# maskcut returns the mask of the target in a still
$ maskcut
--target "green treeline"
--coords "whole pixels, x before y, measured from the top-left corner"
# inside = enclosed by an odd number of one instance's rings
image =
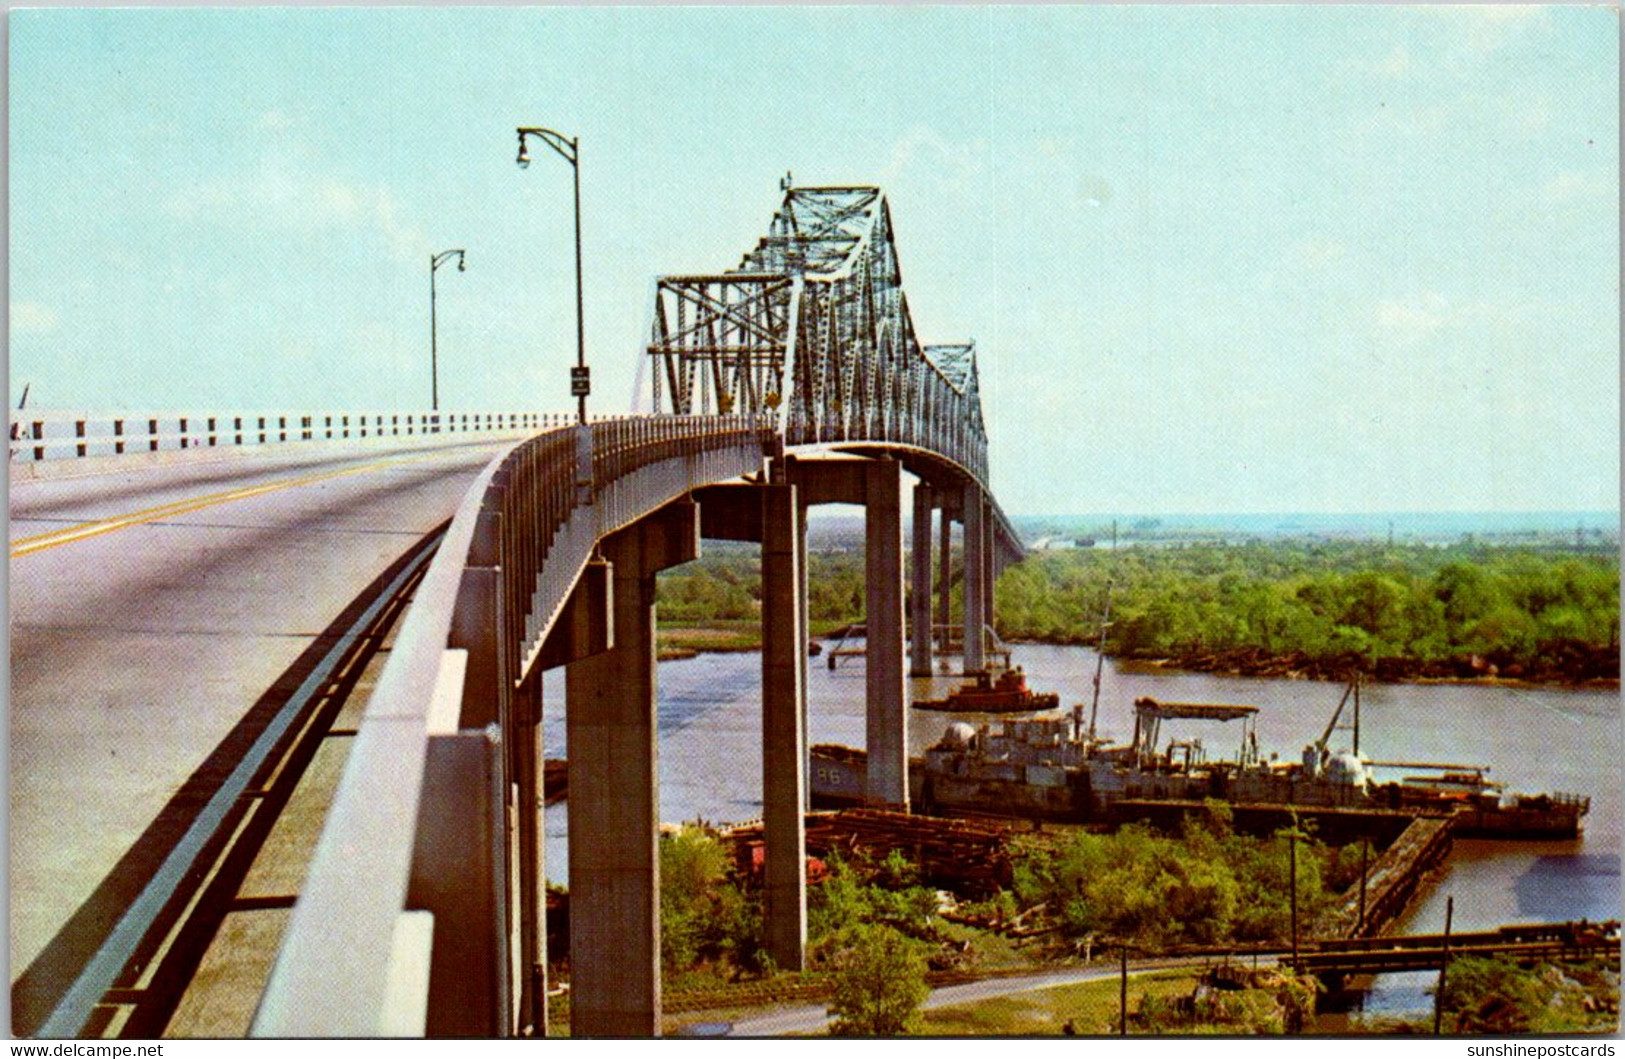
[[[1116,938],[1155,952],[1181,945],[1207,945],[1240,942],[1286,942],[1291,938],[1293,881],[1295,877],[1299,928],[1306,935],[1337,893],[1358,877],[1357,847],[1331,848],[1307,835],[1282,831],[1264,840],[1235,834],[1227,807],[1212,802],[1200,819],[1189,822],[1180,836],[1166,836],[1134,824],[1110,834],[1079,832],[1063,842],[1035,843],[1015,856],[1013,886],[997,898],[1007,914],[1035,908],[1066,937]]]
[[[1012,885],[981,901],[959,903],[955,915],[962,923],[1020,922],[1049,938],[1049,947],[1028,954],[1058,956],[1076,952],[1084,939],[1124,941],[1153,953],[1179,946],[1257,942],[1286,943],[1292,937],[1294,879],[1299,930],[1307,935],[1338,893],[1354,883],[1360,870],[1357,847],[1329,847],[1310,834],[1282,831],[1263,839],[1235,833],[1229,807],[1212,802],[1176,835],[1163,835],[1136,824],[1106,835],[1072,830],[1026,835],[1009,850]],[[697,829],[687,829],[660,840],[662,956],[669,984],[691,986],[706,978],[728,980],[774,972],[763,951],[760,878],[737,871],[720,841]],[[903,852],[893,849],[883,858],[832,855],[808,896],[808,961],[813,972],[837,969],[866,930],[883,929],[905,937],[932,966],[961,966],[993,937],[948,922],[938,893]]]
[[[760,565],[753,549],[720,551],[660,575],[657,599],[660,621],[678,624],[749,618],[759,614],[761,593]],[[810,621],[826,626],[862,622],[864,609],[863,556],[847,553],[816,554],[809,555],[808,593]]]
[[[1571,682],[1618,677],[1619,569],[1616,556],[1554,549],[1513,549],[1466,543],[1445,547],[1368,542],[1258,541],[1235,545],[1195,544],[1040,552],[1004,571],[996,588],[996,627],[1005,639],[1060,643],[1095,643],[1109,582],[1112,586],[1112,625],[1106,651],[1117,657],[1170,660],[1185,667],[1337,677],[1355,666],[1382,679],[1488,676]],[[751,550],[713,555],[661,576],[659,598],[661,620],[680,623],[752,618],[760,608],[760,569]],[[848,552],[809,556],[810,620],[823,628],[863,619],[864,591],[863,556]],[[955,585],[952,611],[960,614],[960,589]]]
[[[1203,668],[1258,668],[1267,659],[1288,659],[1291,668],[1327,675],[1357,666],[1384,679],[1489,675],[1571,681],[1618,676],[1619,570],[1615,556],[1499,549],[1465,544],[1447,547],[1292,541],[1238,545],[1196,545],[1041,553],[1005,571],[997,587],[998,628],[1006,638],[1088,643],[1095,638],[1109,580],[1114,587],[1108,653],[1131,658],[1166,658]]]

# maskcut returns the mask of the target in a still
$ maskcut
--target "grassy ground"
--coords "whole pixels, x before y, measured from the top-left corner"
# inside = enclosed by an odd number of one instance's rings
[[[718,652],[755,650],[761,647],[760,623],[753,620],[719,621],[702,624],[668,625],[662,624],[657,629],[657,651],[661,659],[690,657],[701,652]]]
[[[661,660],[690,657],[703,652],[724,652],[758,650],[761,646],[761,625],[757,618],[675,623],[660,623],[657,630],[657,649]],[[844,623],[833,622],[813,622],[809,629],[814,640],[824,636]]]
[[[1042,1035],[1063,1035],[1069,1022],[1079,1035],[1109,1035],[1117,1033],[1120,981],[1116,978],[1056,987],[926,1011],[922,1015],[922,1033],[935,1036]],[[1146,996],[1189,996],[1196,978],[1185,971],[1167,971],[1129,978],[1129,1004],[1132,1012]]]

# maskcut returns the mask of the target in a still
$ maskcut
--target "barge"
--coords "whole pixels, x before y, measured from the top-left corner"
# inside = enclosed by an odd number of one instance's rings
[[[1165,827],[1214,800],[1231,806],[1237,826],[1265,831],[1300,818],[1313,818],[1327,838],[1340,834],[1390,840],[1418,816],[1450,818],[1454,834],[1516,839],[1576,838],[1590,799],[1570,794],[1508,795],[1486,778],[1487,768],[1454,764],[1374,762],[1358,752],[1358,687],[1350,685],[1320,740],[1305,747],[1298,760],[1265,759],[1258,747],[1255,706],[1136,700],[1133,740],[1122,747],[1087,733],[1080,705],[1071,715],[1004,720],[998,728],[955,721],[910,767],[911,799],[923,812],[1115,825],[1143,819]],[[862,804],[867,756],[851,747],[813,746],[811,783],[814,805],[834,806]],[[1164,726],[1176,720],[1242,721],[1242,739],[1234,756],[1211,760],[1200,739],[1163,739]],[[1353,748],[1333,752],[1328,744],[1352,691],[1356,701]],[[1398,765],[1428,773],[1380,783],[1373,770]]]

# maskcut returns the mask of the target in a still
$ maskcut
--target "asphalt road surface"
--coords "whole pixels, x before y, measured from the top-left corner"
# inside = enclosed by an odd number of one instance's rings
[[[110,927],[215,784],[249,715],[288,693],[287,672],[382,573],[453,514],[478,472],[512,439],[425,447],[305,450],[149,467],[76,478],[16,481],[10,487],[10,953],[13,994],[57,990]]]
[[[1019,977],[994,978],[933,989],[921,1006],[922,1011],[1058,986],[1119,977],[1119,967],[1112,965],[1071,968]],[[734,1021],[727,1035],[738,1037],[762,1037],[815,1033],[826,1029],[833,1020],[824,1004],[789,1007]],[[1129,970],[1130,978],[1165,967],[1161,964],[1155,967]]]

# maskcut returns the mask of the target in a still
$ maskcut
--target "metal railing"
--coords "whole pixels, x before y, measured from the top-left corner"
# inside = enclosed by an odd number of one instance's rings
[[[574,423],[574,415],[562,413],[518,412],[444,412],[146,413],[126,415],[14,410],[10,424],[9,460],[13,463],[306,442],[415,437],[431,435],[549,430]]]
[[[379,1036],[401,1027],[420,1034],[429,1021],[429,966],[443,934],[458,935],[457,923],[424,925],[428,911],[408,905],[411,881],[449,865],[470,902],[487,901],[489,943],[483,963],[496,995],[482,1017],[494,1036],[513,1032],[516,989],[507,907],[515,906],[511,808],[507,804],[511,700],[534,674],[546,636],[571,596],[598,540],[700,487],[759,471],[783,444],[768,420],[753,418],[655,416],[553,430],[517,443],[486,467],[459,509],[418,592],[371,698],[255,1022],[255,1036]],[[459,817],[458,835],[421,835],[420,822],[435,815],[437,803],[464,799],[487,807],[479,819]],[[486,789],[450,767],[455,751],[481,756],[492,782]],[[424,863],[465,846],[479,856]]]

